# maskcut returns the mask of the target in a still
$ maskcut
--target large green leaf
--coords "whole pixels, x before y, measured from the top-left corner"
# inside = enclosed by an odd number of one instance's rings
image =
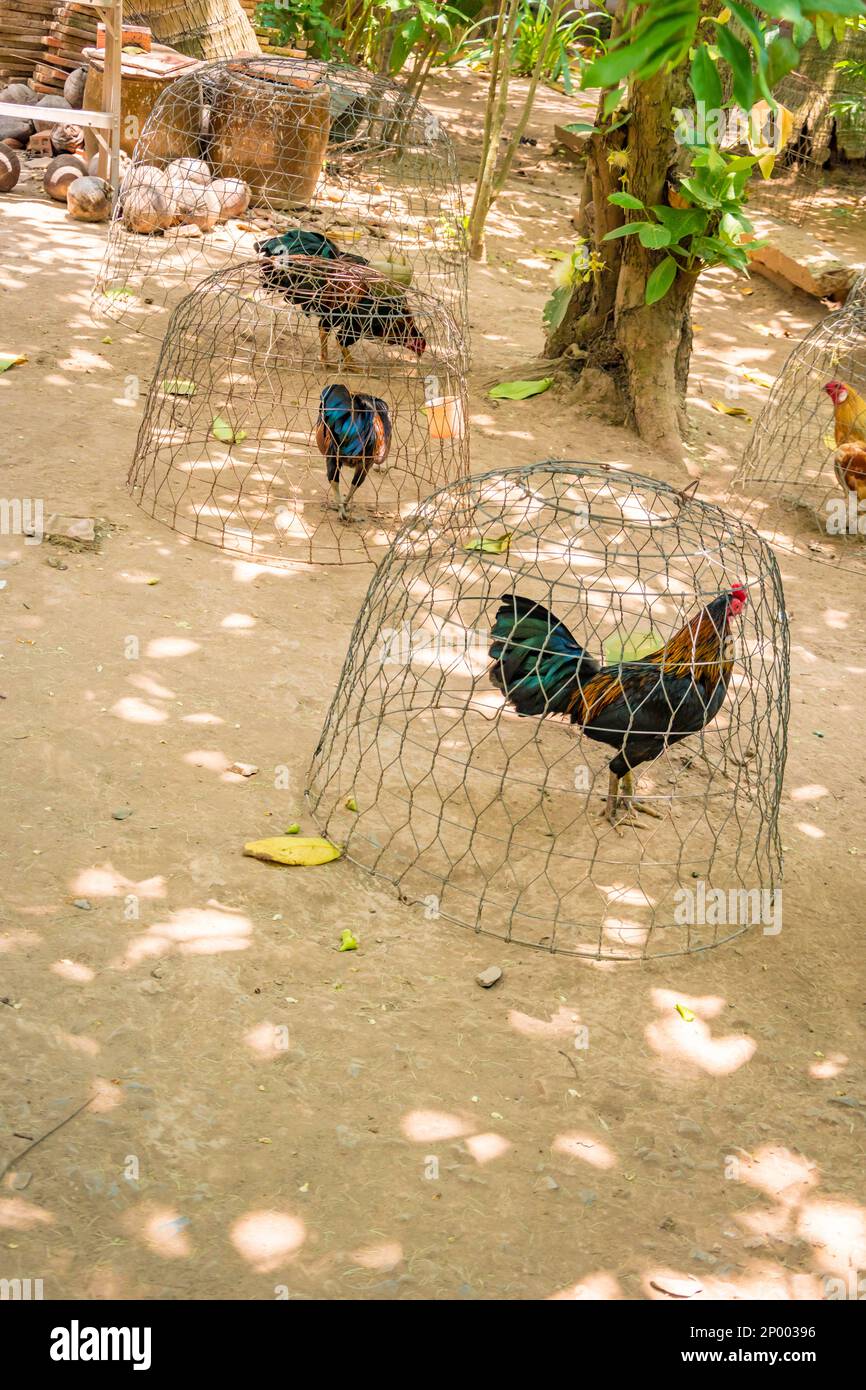
[[[702,232],[706,227],[709,219],[707,213],[701,209],[691,208],[686,209],[674,208],[664,205],[653,205],[652,211],[662,225],[668,228],[675,240],[680,241],[685,236]]]
[[[697,102],[704,102],[705,109],[709,111],[721,108],[723,101],[722,83],[715,65],[706,46],[702,44],[696,50],[690,70],[689,82]]]
[[[750,55],[744,44],[731,33],[729,26],[717,26],[717,43],[722,54],[732,71],[734,82],[734,95],[742,110],[749,111],[754,103],[754,80]]]
[[[641,245],[648,249],[660,249],[669,245],[672,239],[671,232],[666,228],[657,224],[647,223],[640,226],[638,235]]]
[[[658,266],[654,269],[647,282],[645,293],[645,303],[649,306],[663,298],[673,284],[678,268],[675,260],[667,255]]]
[[[654,225],[646,221],[640,221],[620,225],[610,230],[601,240],[608,241],[640,233],[641,229]]]
[[[642,210],[644,205],[636,196],[624,191],[620,191],[612,193],[608,197],[608,201],[613,204],[620,207],[633,210]]]

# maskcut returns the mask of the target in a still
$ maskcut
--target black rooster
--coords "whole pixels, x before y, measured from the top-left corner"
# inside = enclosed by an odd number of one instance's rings
[[[328,342],[332,332],[337,338],[346,368],[354,367],[349,349],[364,337],[374,337],[409,349],[419,357],[426,351],[427,343],[411,316],[404,293],[360,256],[342,252],[323,233],[294,229],[256,244],[256,248],[262,258],[262,284],[269,290],[281,293],[305,314],[319,321],[321,364],[328,366]]]
[[[489,677],[521,716],[564,715],[589,738],[606,743],[619,751],[611,761],[606,816],[616,827],[620,802],[630,823],[633,809],[658,817],[660,812],[635,798],[633,771],[643,763],[659,756],[666,747],[705,727],[718,714],[726,695],[733,667],[728,648],[730,623],[744,608],[748,598],[743,586],[737,584],[711,601],[660,649],[637,660],[600,667],[562,624],[545,607],[517,594],[504,595],[495,618]]]
[[[316,433],[317,446],[326,459],[327,478],[335,495],[340,518],[346,521],[352,497],[365,480],[372,466],[384,462],[390,449],[392,426],[387,403],[381,399],[365,393],[353,394],[342,384],[331,384],[322,391]],[[353,468],[354,474],[348,495],[343,501],[340,489],[340,474],[343,467]]]

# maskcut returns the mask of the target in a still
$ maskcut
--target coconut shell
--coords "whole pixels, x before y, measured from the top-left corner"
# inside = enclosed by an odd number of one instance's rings
[[[99,177],[85,176],[74,180],[67,189],[67,206],[70,216],[77,220],[89,222],[107,221],[111,211],[111,194],[110,185]]]
[[[64,97],[57,95],[47,95],[36,104],[40,107],[59,110],[63,109],[72,110],[70,104]],[[38,133],[45,130],[50,131],[55,123],[37,120],[34,123],[36,132]]]
[[[95,154],[88,160],[87,169],[88,175],[98,177],[99,155]],[[128,157],[121,149],[119,160],[119,170],[123,175],[130,162]]]
[[[134,188],[124,194],[122,217],[124,226],[129,230],[145,235],[166,229],[172,225],[173,217],[168,198],[163,190],[156,186],[147,185]]]
[[[61,154],[50,161],[45,170],[43,178],[43,186],[46,193],[55,200],[65,202],[69,184],[79,177],[86,175],[87,171],[84,161],[72,154]]]
[[[202,185],[209,185],[212,179],[212,172],[209,166],[204,161],[189,157],[184,157],[173,161],[168,167],[168,171],[173,178],[178,178],[187,183],[192,183]]]
[[[73,109],[81,109],[83,105],[84,91],[88,70],[86,65],[73,70],[66,79],[63,88],[63,96]]]
[[[143,164],[134,167],[128,176],[126,186],[129,190],[142,187],[151,186],[160,188],[168,196],[172,190],[172,183],[167,172],[155,166]]]
[[[21,168],[19,159],[13,150],[0,144],[0,192],[7,192],[14,188],[20,176]]]
[[[26,83],[14,83],[9,85],[0,92],[0,102],[9,102],[17,104],[33,104],[34,92]]]
[[[176,180],[172,180],[172,200],[171,204],[175,217],[180,223],[197,226],[201,231],[211,231],[220,219],[221,205],[219,199],[210,187],[188,184],[178,184]]]
[[[219,221],[224,221],[242,216],[246,211],[249,205],[251,196],[249,185],[242,180],[231,178],[216,178],[210,185],[211,191],[215,193],[220,203],[220,212]]]

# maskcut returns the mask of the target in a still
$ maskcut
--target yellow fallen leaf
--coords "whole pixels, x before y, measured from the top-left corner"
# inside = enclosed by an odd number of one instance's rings
[[[351,796],[346,799],[345,804],[346,809],[352,812],[358,812],[358,806],[354,797]]]
[[[773,378],[761,372],[741,369],[741,377],[768,390],[774,385]]]
[[[744,296],[748,296],[753,294],[755,292],[753,287],[747,286],[739,286],[739,293]]]
[[[466,543],[464,549],[469,552],[493,553],[498,554],[505,552],[509,547],[512,533],[507,533],[498,537],[477,537]]]
[[[738,406],[731,406],[720,400],[713,399],[710,403],[713,409],[725,415],[729,416],[744,417],[747,421],[751,422],[751,418],[745,408]]]
[[[298,835],[301,827],[299,823],[293,823],[286,828],[284,833],[287,835]]]
[[[685,1006],[678,1003],[675,1006],[677,1011],[683,1019],[684,1021],[689,1022],[695,1021],[696,1015],[689,1009]]]
[[[317,866],[339,858],[342,852],[338,847],[322,837],[301,837],[294,835],[284,835],[248,842],[244,846],[243,854],[265,861],[286,865],[309,866]]]
[[[0,353],[0,372],[3,372],[16,365],[25,364],[28,360],[26,356],[22,354],[6,354]]]
[[[339,951],[341,952],[359,949],[359,941],[354,936],[350,930],[347,929],[342,931],[340,941]]]

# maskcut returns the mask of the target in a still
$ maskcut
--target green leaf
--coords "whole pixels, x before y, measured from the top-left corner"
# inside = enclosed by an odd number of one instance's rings
[[[572,295],[572,286],[567,285],[556,288],[544,307],[543,314],[543,323],[551,330],[555,330],[562,322]]]
[[[666,228],[657,224],[647,223],[639,227],[639,238],[641,245],[648,249],[659,249],[669,245],[672,239],[671,232]]]
[[[709,219],[708,213],[700,209],[689,208],[685,209],[673,208],[666,205],[653,205],[652,210],[659,222],[669,230],[676,241],[681,241],[685,236],[702,232],[707,226]]]
[[[193,395],[197,389],[195,381],[180,379],[169,379],[163,380],[162,385],[164,394],[183,397],[188,397]]]
[[[635,222],[623,224],[612,229],[601,239],[604,241],[609,241],[630,235],[639,234],[641,229],[652,226],[653,224],[645,221]]]
[[[599,128],[592,123],[580,121],[567,124],[563,127],[566,131],[574,133],[593,133]]]
[[[213,436],[222,442],[232,444],[242,442],[247,436],[247,432],[236,428],[228,421],[222,417],[218,416],[213,419],[211,428]]]
[[[722,54],[733,73],[735,99],[743,110],[749,111],[754,103],[754,81],[750,56],[744,44],[731,33],[728,25],[722,26],[717,24],[717,43]]]
[[[547,377],[539,380],[520,380],[500,383],[490,389],[489,393],[490,398],[518,401],[540,394],[548,390],[554,384],[554,378]]]
[[[4,372],[17,365],[27,362],[27,357],[22,354],[4,354],[0,353],[0,373]]]
[[[509,532],[497,537],[476,537],[465,544],[463,548],[468,552],[474,552],[496,554],[506,553],[510,544],[512,533]]]
[[[715,65],[705,44],[701,45],[696,51],[690,70],[689,83],[697,101],[703,101],[707,111],[720,109],[723,102],[722,83]]]
[[[665,644],[663,637],[651,628],[645,632],[637,631],[625,637],[619,634],[614,634],[606,639],[604,646],[604,657],[605,665],[612,665],[624,662],[638,661],[643,657],[659,651]]]
[[[673,284],[678,268],[675,260],[667,255],[658,266],[654,269],[647,282],[645,293],[645,302],[648,306],[654,304],[664,297]]]
[[[622,87],[617,87],[613,90],[606,93],[603,103],[603,115],[606,117],[610,115],[615,111],[621,100],[624,94],[625,89]]]
[[[635,210],[642,210],[644,205],[641,201],[633,195],[623,191],[608,194],[608,202],[620,207]]]
[[[771,89],[785,76],[796,68],[799,62],[799,50],[790,38],[779,37],[767,47],[768,62],[767,81]]]

